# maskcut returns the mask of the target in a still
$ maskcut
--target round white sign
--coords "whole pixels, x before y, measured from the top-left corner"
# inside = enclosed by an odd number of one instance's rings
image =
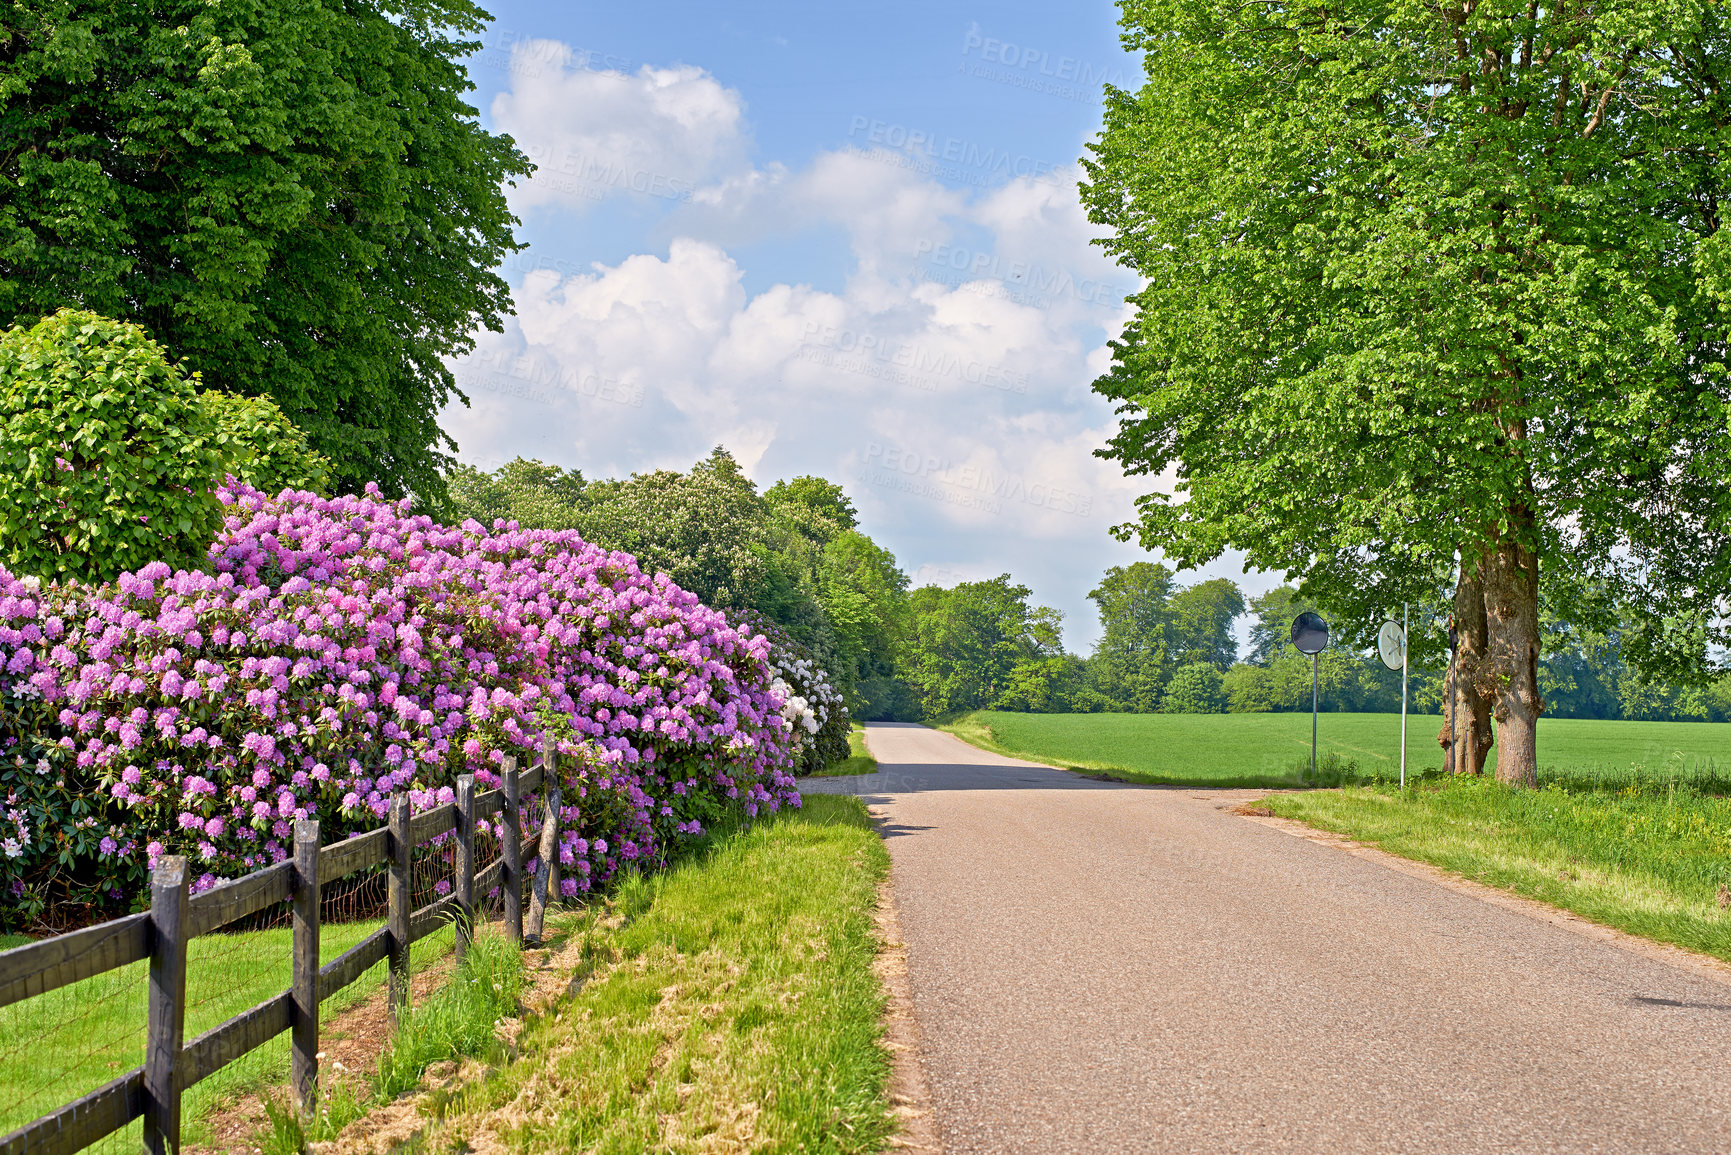
[[[1407,640],[1405,632],[1397,623],[1390,621],[1384,623],[1379,632],[1378,639],[1378,649],[1381,660],[1390,670],[1400,670],[1405,666],[1407,654]]]

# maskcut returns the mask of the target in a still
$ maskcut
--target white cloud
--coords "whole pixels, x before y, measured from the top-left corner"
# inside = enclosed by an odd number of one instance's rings
[[[512,194],[513,203],[521,209],[551,204],[578,209],[615,195],[659,198],[675,202],[689,198],[697,187],[727,174],[745,171],[749,139],[745,131],[743,98],[701,69],[691,66],[656,68],[646,65],[632,73],[585,70],[569,48],[555,41],[524,41],[513,49],[510,87],[491,102],[493,124],[513,137],[538,170]]]
[[[792,183],[791,196],[808,215],[831,219],[847,228],[862,275],[894,274],[910,263],[919,239],[946,240],[950,234],[950,220],[966,211],[966,196],[899,166],[885,164],[857,151],[846,150],[821,154],[808,172]]]
[[[490,466],[521,452],[605,476],[663,467],[686,468],[716,444],[726,444],[760,483],[809,471],[840,481],[856,502],[867,530],[893,549],[916,576],[948,584],[1008,571],[1069,612],[1077,645],[1093,633],[1086,593],[1104,568],[1140,556],[1106,532],[1133,515],[1133,498],[1148,485],[1093,455],[1112,430],[1111,408],[1088,388],[1110,361],[1104,343],[1129,316],[1110,289],[1127,283],[1088,241],[1093,234],[1071,182],[1023,178],[974,194],[949,188],[915,169],[852,150],[821,153],[801,170],[744,163],[749,138],[739,96],[696,68],[588,74],[561,67],[518,77],[492,106],[499,127],[625,167],[678,174],[694,191],[657,226],[672,242],[575,275],[529,272],[515,288],[517,315],[502,334],[481,334],[475,356],[455,366],[474,407],[445,414],[467,460]],[[841,228],[849,238],[855,264],[842,285],[773,283],[748,292],[746,272],[728,247],[815,227]],[[582,206],[557,189],[531,183],[525,203]]]

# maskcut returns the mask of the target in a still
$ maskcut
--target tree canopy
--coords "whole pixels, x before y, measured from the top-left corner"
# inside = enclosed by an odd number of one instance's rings
[[[1116,708],[1150,712],[1156,710],[1172,665],[1169,602],[1176,585],[1171,571],[1159,563],[1135,562],[1126,567],[1110,567],[1089,597],[1097,604],[1102,630],[1089,678],[1108,703]]]
[[[1514,4],[1316,3],[1246,6],[1224,0],[1122,0],[1125,45],[1143,54],[1145,81],[1137,92],[1111,90],[1083,193],[1093,220],[1111,229],[1105,248],[1146,281],[1098,391],[1120,403],[1121,429],[1106,452],[1135,474],[1175,473],[1178,493],[1144,497],[1131,533],[1185,567],[1240,548],[1251,567],[1285,573],[1367,620],[1457,583],[1463,622],[1478,615],[1483,640],[1459,688],[1496,714],[1500,778],[1535,780],[1540,569],[1556,572],[1558,598],[1598,582],[1644,598],[1656,633],[1685,640],[1644,652],[1698,669],[1727,551],[1716,488],[1727,400],[1717,152],[1731,109],[1718,78],[1726,63],[1718,8],[1706,3],[1633,3],[1605,9]],[[1693,633],[1672,628],[1678,614],[1700,626]]]
[[[1060,615],[1054,610],[1029,604],[1031,590],[1006,574],[984,581],[960,583],[951,588],[924,585],[910,592],[906,663],[907,677],[919,690],[923,712],[928,717],[1002,705],[1005,697],[1014,694],[1025,710],[1028,697],[1044,698],[1047,691],[1030,685],[1029,663],[1062,656]]]
[[[509,138],[484,132],[463,96],[471,87],[460,61],[488,17],[468,0],[401,4],[393,0],[123,3],[112,0],[44,0],[0,12],[0,278],[0,324],[30,323],[67,305],[138,323],[209,387],[240,395],[269,395],[332,464],[339,489],[376,481],[387,491],[437,496],[452,442],[436,425],[437,414],[458,392],[445,360],[469,350],[476,328],[498,328],[511,303],[496,266],[517,247],[501,184],[530,168]]]

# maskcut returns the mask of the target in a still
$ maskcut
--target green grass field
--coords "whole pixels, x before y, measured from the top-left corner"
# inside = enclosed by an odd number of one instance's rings
[[[1051,764],[1110,772],[1134,781],[1217,786],[1270,787],[1298,785],[1300,769],[1309,764],[1311,720],[1308,714],[1163,715],[1159,714],[1048,715],[983,711],[965,715],[942,728],[984,748]],[[1541,780],[1565,780],[1621,786],[1633,781],[1674,781],[1716,793],[1731,790],[1731,724],[1543,719],[1538,730]],[[1399,714],[1322,714],[1318,721],[1318,753],[1356,766],[1348,779],[1385,781],[1399,776]],[[1435,739],[1442,720],[1433,714],[1408,716],[1408,775],[1440,769],[1443,757]]]
[[[143,1062],[148,963],[140,962],[0,1009],[0,1135],[99,1087]],[[189,944],[187,1034],[188,1040],[288,987],[291,973],[291,931],[287,928],[201,936]],[[211,1108],[248,1089],[287,1080],[288,1037],[286,1033],[187,1091],[184,1107],[189,1144],[200,1139],[199,1117]],[[324,925],[321,930],[321,962],[329,962],[381,925],[373,922]],[[381,962],[360,980],[324,1003],[327,1016],[353,1005],[383,984],[385,965]],[[412,957],[415,966],[426,966],[450,949],[453,932],[447,928],[414,945]],[[140,1139],[136,1122],[92,1149],[104,1151],[137,1151]]]

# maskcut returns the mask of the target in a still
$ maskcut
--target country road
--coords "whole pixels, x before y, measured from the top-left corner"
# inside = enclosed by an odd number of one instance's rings
[[[1731,981],[1483,898],[1229,812],[1246,793],[1117,785],[989,754],[925,727],[872,724],[866,733],[879,773],[810,783],[810,789],[860,794],[878,818],[891,855],[921,1057],[939,1137],[946,1152],[1539,1152],[1731,1152]]]

